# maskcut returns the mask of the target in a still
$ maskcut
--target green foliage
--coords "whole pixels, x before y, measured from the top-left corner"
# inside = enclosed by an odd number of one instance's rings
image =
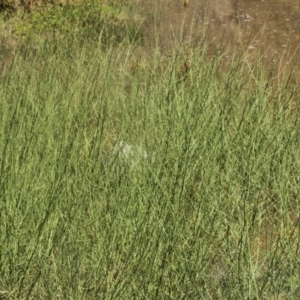
[[[281,297],[299,300],[299,249],[300,123],[298,102],[292,106],[290,93],[283,87],[274,90],[267,86],[262,65],[247,67],[238,56],[227,74],[220,67],[221,56],[209,61],[206,44],[195,49],[188,81],[178,83],[176,68],[181,56],[176,50],[169,58],[156,50],[138,60],[135,56],[135,47],[125,44],[121,47],[108,46],[104,52],[98,44],[75,40],[62,41],[60,37],[46,38],[33,40],[16,49],[12,60],[0,59],[0,107],[0,297],[10,299],[275,299]],[[128,150],[135,149],[127,158],[122,149],[116,156],[117,146],[124,144]],[[49,13],[53,28],[64,26],[59,19]],[[67,17],[78,23],[77,14]],[[69,14],[62,8],[58,14]]]
[[[67,38],[71,38],[84,37],[91,40],[98,40],[101,35],[102,43],[113,42],[119,43],[125,40],[137,41],[142,39],[142,34],[141,27],[142,19],[132,15],[129,11],[125,13],[120,6],[102,5],[100,2],[91,1],[87,2],[67,5],[57,5],[43,6],[34,10],[30,14],[17,15],[6,24],[10,24],[15,35],[25,38],[35,35],[55,34]]]

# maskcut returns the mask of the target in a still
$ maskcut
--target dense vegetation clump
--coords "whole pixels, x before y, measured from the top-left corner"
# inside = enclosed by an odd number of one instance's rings
[[[38,8],[14,23],[15,45],[10,37],[3,37],[7,47],[1,51],[0,74],[0,298],[9,299],[299,299],[299,192],[300,180],[299,103],[292,100],[298,96],[297,87],[287,89],[285,85],[273,85],[259,59],[253,64],[244,64],[245,53],[233,56],[231,65],[224,69],[221,55],[210,55],[206,38],[190,46],[188,50],[174,42],[169,52],[163,52],[158,48],[143,51],[139,34],[142,27],[131,18],[121,18],[126,11],[120,2],[118,7],[109,3],[96,6],[50,6],[42,13]],[[29,28],[22,27],[19,22],[25,22]]]

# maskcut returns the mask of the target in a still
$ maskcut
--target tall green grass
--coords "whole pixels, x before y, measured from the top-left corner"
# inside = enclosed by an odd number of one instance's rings
[[[179,82],[176,69],[182,63],[183,49],[176,49],[167,57],[155,50],[136,60],[136,46],[109,47],[104,51],[100,44],[51,40],[27,45],[16,50],[12,61],[2,62],[0,93],[0,175],[0,296],[4,299],[293,299],[299,298],[299,190],[300,176],[299,105],[291,100],[291,94],[283,88],[273,89],[271,84],[267,85],[263,67],[243,64],[243,57],[236,57],[228,71],[221,71],[221,57],[208,58],[206,45],[195,46],[192,66],[185,82]],[[148,157],[139,157],[139,151],[132,152],[129,159],[118,146],[121,141],[134,149],[145,149]]]

